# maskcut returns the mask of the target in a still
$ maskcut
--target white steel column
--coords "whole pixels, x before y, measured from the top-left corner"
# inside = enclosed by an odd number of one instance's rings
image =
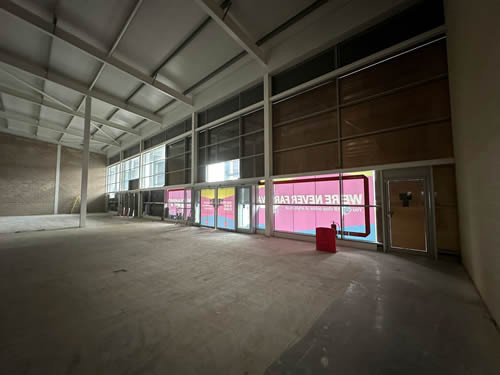
[[[60,170],[61,150],[61,144],[58,144],[57,147],[56,169],[55,187],[54,202],[54,215],[58,214],[58,206],[59,194],[60,174]]]
[[[272,107],[271,98],[272,94],[271,87],[271,77],[269,73],[266,73],[264,77],[264,150],[265,184],[265,236],[272,236],[274,228],[273,205],[273,187],[272,182],[273,164],[272,135]]]
[[[139,144],[140,149],[139,158],[139,189],[137,192],[137,201],[138,199],[137,205],[138,209],[137,213],[137,217],[140,218],[143,216],[143,194],[141,190],[142,181],[143,175],[142,176],[143,170],[143,141],[141,140]]]
[[[191,143],[191,184],[193,185],[197,182],[198,174],[198,138],[196,130],[198,123],[197,118],[197,112],[192,112],[192,131],[191,138],[192,136]],[[193,191],[192,196],[194,196]]]
[[[86,226],[87,206],[87,191],[88,181],[89,155],[90,130],[91,114],[91,103],[92,99],[91,96],[87,95],[85,101],[85,109],[84,132],[82,164],[81,192],[80,215],[80,228],[84,228]]]

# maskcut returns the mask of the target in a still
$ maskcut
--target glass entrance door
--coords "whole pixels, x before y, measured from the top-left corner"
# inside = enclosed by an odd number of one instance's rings
[[[238,207],[237,205],[238,212],[238,216],[237,220],[238,230],[241,231],[250,232],[252,228],[251,223],[251,186],[238,187]]]
[[[200,210],[200,225],[214,228],[215,224],[215,215],[216,189],[211,188],[209,189],[201,189]]]
[[[388,180],[388,186],[389,208],[388,215],[389,223],[390,247],[394,249],[399,249],[423,252],[427,252],[426,229],[426,211],[425,202],[426,192],[424,179],[414,179],[410,180]]]
[[[222,229],[235,230],[235,187],[219,187],[217,194],[218,199],[217,216],[217,228]]]

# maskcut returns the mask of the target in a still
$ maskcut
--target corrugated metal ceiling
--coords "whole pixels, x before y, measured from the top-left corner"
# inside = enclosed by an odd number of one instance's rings
[[[149,76],[159,69],[156,79],[181,93],[244,50],[213,21],[207,21],[208,17],[193,0],[88,0],[15,0],[14,3],[46,21],[49,29],[52,23],[57,36],[59,30],[69,33],[106,55],[121,35],[112,57]],[[143,84],[136,78],[108,65],[100,71],[103,65],[98,59],[38,29],[29,23],[2,9],[0,13],[0,52],[48,71],[49,80],[45,81],[0,62],[0,84],[41,99],[41,94],[28,86],[31,85],[75,110],[83,110],[83,94],[50,81],[51,74],[55,73],[87,88],[96,80],[95,89],[136,106],[152,114],[173,99],[159,90]],[[310,4],[314,0],[234,0],[229,12],[255,41]],[[83,120],[50,108],[37,105],[11,95],[0,93],[0,111],[18,113],[75,131],[83,132]],[[142,118],[126,110],[118,110],[112,105],[94,98],[93,115],[130,128],[140,123]],[[80,143],[81,139],[73,135],[58,133],[51,130],[31,127],[18,121],[1,119],[0,126],[56,141]],[[125,133],[121,130],[103,126],[104,133],[92,126],[92,132],[111,142],[107,135],[116,138]],[[160,127],[149,120],[137,128],[149,131]],[[105,144],[92,142],[92,150],[100,150]],[[26,84],[14,79],[2,70],[6,70],[23,80]],[[123,140],[132,139],[134,135],[123,135]]]

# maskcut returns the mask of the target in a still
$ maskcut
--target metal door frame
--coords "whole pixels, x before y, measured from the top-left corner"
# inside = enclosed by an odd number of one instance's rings
[[[254,192],[253,185],[240,185],[235,187],[235,231],[242,233],[255,233],[254,203]],[[240,196],[240,190],[245,188],[249,189],[249,193],[250,215],[250,229],[245,229],[239,228],[238,208],[238,204],[239,204],[238,200]]]
[[[201,227],[216,229],[218,229],[217,227],[217,223],[218,195],[218,187],[216,186],[206,186],[208,187],[203,187],[198,190],[200,194],[200,220],[198,225]],[[202,190],[211,190],[213,189],[214,191],[214,205],[213,203],[214,209],[214,226],[203,225],[202,222],[202,205],[201,200],[202,198],[201,194]],[[196,196],[195,198],[195,204],[196,202]]]
[[[384,236],[384,252],[401,252],[432,257],[432,258],[437,259],[437,252],[435,228],[435,212],[434,201],[432,198],[433,191],[432,170],[430,167],[423,167],[419,168],[415,168],[391,170],[387,170],[383,171],[383,192],[384,202],[383,206]],[[407,249],[396,247],[392,247],[391,242],[391,229],[390,206],[389,181],[410,181],[412,180],[423,180],[424,184],[424,201],[425,221],[426,251],[414,249]]]
[[[237,186],[235,185],[218,185],[216,188],[216,206],[215,225],[215,229],[220,230],[222,230],[232,232],[237,232],[237,215],[236,211],[237,201]],[[218,224],[218,220],[219,196],[219,188],[233,188],[234,190],[234,195],[235,205],[234,203],[233,209],[235,216],[234,225],[235,223],[235,229],[219,228],[217,224]]]

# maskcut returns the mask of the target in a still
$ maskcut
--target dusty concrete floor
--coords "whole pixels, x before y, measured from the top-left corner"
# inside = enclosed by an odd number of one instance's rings
[[[313,244],[287,240],[119,218],[100,218],[88,228],[0,235],[0,374],[272,374],[500,374],[500,336],[463,268],[457,264],[350,249],[332,255],[313,251]]]
[[[42,215],[20,216],[0,216],[0,234],[33,231],[49,230],[73,228],[79,227],[80,214],[61,214],[57,215]],[[87,216],[92,220],[89,220],[89,226],[94,226],[109,222],[106,219],[104,222],[99,218],[111,216],[105,213],[91,213]]]

